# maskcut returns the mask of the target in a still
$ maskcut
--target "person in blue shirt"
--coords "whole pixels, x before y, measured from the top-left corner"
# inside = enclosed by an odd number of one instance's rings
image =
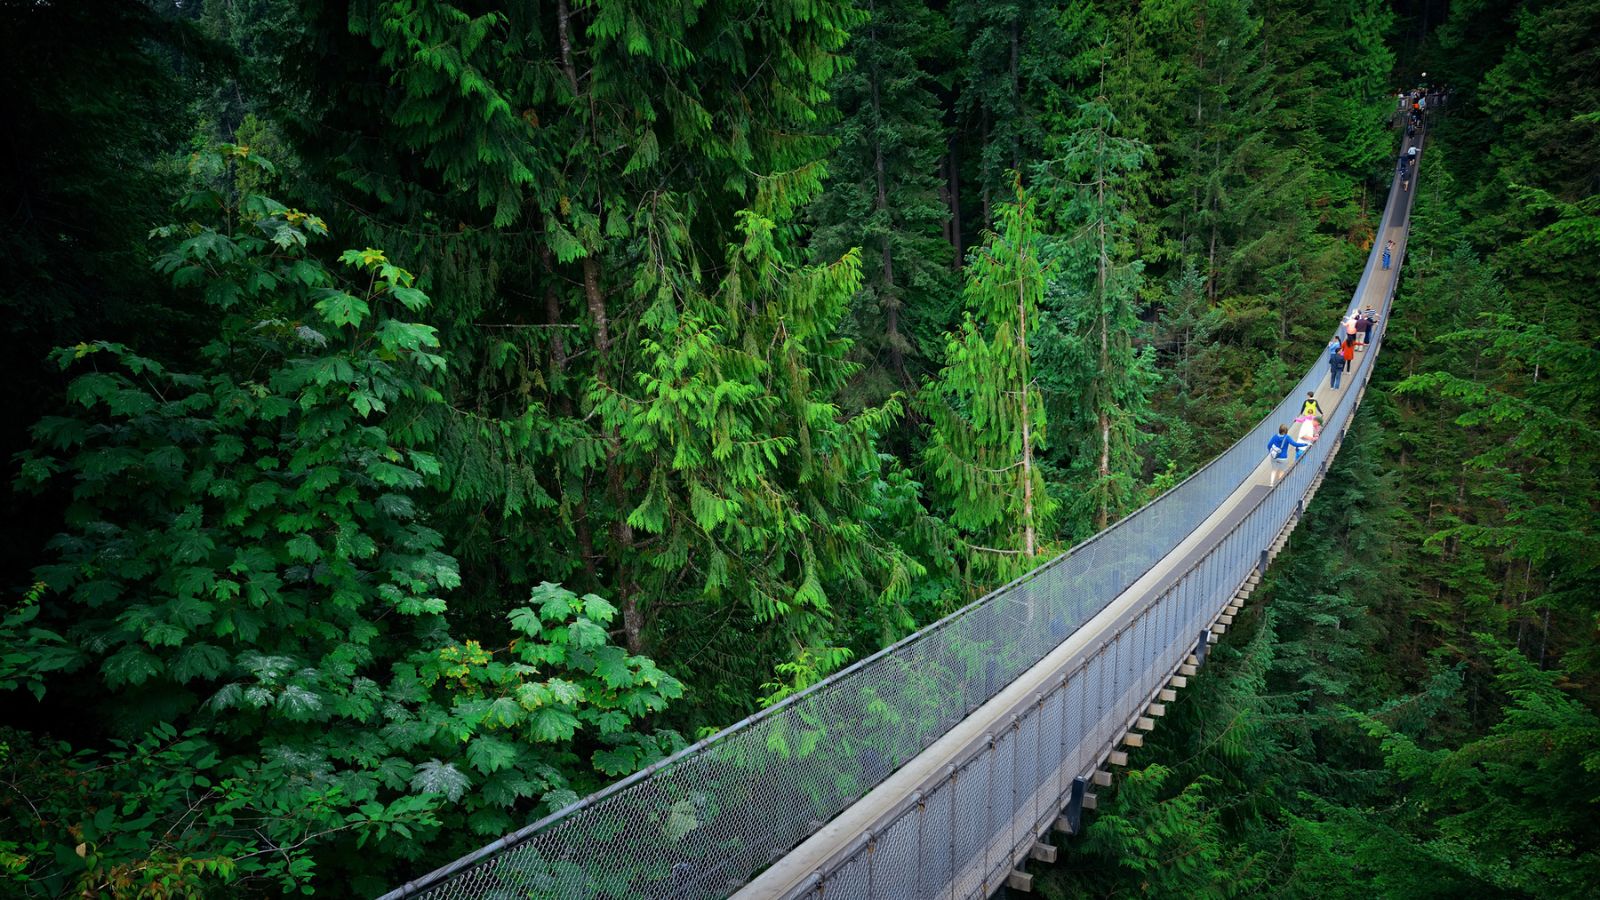
[[[1342,375],[1344,367],[1344,361],[1341,354],[1341,345],[1337,339],[1332,339],[1327,347],[1328,361],[1330,368],[1331,388],[1335,390],[1340,389]]]
[[[1271,466],[1269,477],[1269,487],[1274,487],[1285,477],[1290,461],[1289,451],[1291,447],[1300,448],[1308,447],[1309,443],[1296,440],[1289,435],[1287,425],[1280,424],[1277,435],[1269,439],[1268,454]]]

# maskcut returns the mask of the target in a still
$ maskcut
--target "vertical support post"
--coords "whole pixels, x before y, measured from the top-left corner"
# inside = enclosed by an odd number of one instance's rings
[[[1059,729],[1059,744],[1057,758],[1057,784],[1056,797],[1060,797],[1062,793],[1062,774],[1066,768],[1067,746],[1068,735],[1067,700],[1069,689],[1070,677],[1063,675],[1058,683],[1057,690],[1060,696]]]
[[[875,859],[876,837],[873,833],[867,832],[868,842],[866,848],[868,871],[867,896],[869,900],[876,896],[875,887]]]
[[[1267,549],[1263,549],[1260,553],[1258,571],[1259,574],[1264,577],[1270,562],[1269,554]]]
[[[1071,834],[1077,835],[1081,832],[1081,824],[1083,801],[1086,789],[1087,779],[1082,776],[1076,776],[1073,781],[1067,806],[1064,815],[1071,829]]]
[[[1007,830],[1008,839],[1014,835],[1014,828],[1015,816],[1022,810],[1019,795],[1020,765],[1019,761],[1021,734],[1021,722],[1024,716],[1019,716],[1013,720],[1011,728],[1013,755],[1010,766],[1011,802]],[[1019,863],[1013,850],[1012,868],[1015,868]]]
[[[1198,662],[1203,665],[1205,662],[1209,644],[1210,630],[1207,628],[1200,631],[1199,637],[1195,654]]]
[[[947,857],[947,871],[953,891],[957,862],[956,838],[957,832],[957,780],[959,776],[959,770],[954,766],[949,766],[950,777],[947,783],[950,797],[949,849]]]
[[[925,895],[924,880],[924,874],[927,870],[924,857],[923,842],[926,818],[926,799],[919,790],[916,795],[917,803],[917,860],[916,893],[919,898]]]
[[[992,835],[994,830],[994,817],[993,804],[995,788],[996,740],[993,734],[984,734],[985,754],[988,762],[988,777],[985,792],[985,802],[984,825],[981,834]],[[990,841],[985,837],[983,851],[983,860],[985,876],[984,883],[987,888],[987,874],[990,870],[991,864],[989,853]]]

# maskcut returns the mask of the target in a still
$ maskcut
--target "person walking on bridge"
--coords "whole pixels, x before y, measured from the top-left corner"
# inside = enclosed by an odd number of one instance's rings
[[[1374,307],[1369,306],[1364,309],[1358,322],[1361,331],[1363,347],[1371,344],[1373,340],[1372,335],[1377,323],[1377,313]]]
[[[1331,388],[1335,390],[1340,389],[1341,378],[1344,366],[1344,360],[1341,354],[1341,345],[1337,339],[1331,339],[1327,349],[1327,357],[1330,370]]]
[[[1323,413],[1315,397],[1315,391],[1307,391],[1307,398],[1303,403],[1300,414],[1321,417]]]
[[[1393,245],[1393,240],[1387,242],[1382,252],[1382,268],[1386,271],[1391,268],[1391,256]]]
[[[1349,334],[1346,338],[1340,348],[1340,354],[1344,364],[1344,369],[1347,373],[1353,369],[1353,364],[1355,348],[1354,334]]]
[[[1268,452],[1271,468],[1269,475],[1269,487],[1275,487],[1286,475],[1290,461],[1289,452],[1291,447],[1298,448],[1308,448],[1309,444],[1295,439],[1289,435],[1287,425],[1280,424],[1277,435],[1269,439]]]

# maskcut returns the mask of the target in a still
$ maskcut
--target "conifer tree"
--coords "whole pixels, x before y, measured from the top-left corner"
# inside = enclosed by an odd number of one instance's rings
[[[1139,426],[1148,413],[1147,394],[1154,380],[1151,355],[1134,348],[1143,262],[1128,259],[1133,220],[1120,192],[1126,173],[1138,168],[1149,149],[1117,134],[1117,122],[1105,92],[1105,71],[1111,55],[1108,21],[1079,3],[1067,14],[1082,49],[1064,64],[1065,73],[1087,84],[1080,101],[1070,102],[1057,114],[1051,151],[1056,158],[1041,167],[1040,188],[1050,199],[1057,236],[1051,240],[1054,277],[1047,302],[1057,341],[1049,378],[1058,411],[1058,457],[1069,472],[1077,536],[1087,536],[1087,520],[1099,531],[1135,506],[1136,480],[1142,463],[1135,449]]]
[[[1043,148],[1046,136],[1041,116],[1054,89],[1055,58],[1066,38],[1058,31],[1057,0],[957,0],[949,11],[966,54],[961,71],[958,104],[970,151],[964,154],[973,177],[965,180],[977,190],[981,213],[980,227],[988,227],[995,217],[994,208],[1007,198],[1012,172],[1028,173]]]
[[[874,604],[895,605],[905,598],[910,581],[925,570],[888,539],[868,529],[872,491],[881,467],[874,443],[899,414],[898,400],[847,418],[831,401],[855,368],[843,359],[850,345],[835,333],[848,301],[860,284],[859,259],[854,253],[827,267],[792,267],[782,255],[773,221],[746,212],[742,217],[746,240],[728,251],[728,266],[714,293],[697,291],[657,301],[638,322],[646,364],[631,387],[602,385],[595,404],[603,423],[620,435],[619,463],[646,483],[643,495],[627,515],[626,523],[652,545],[635,574],[641,595],[658,599],[693,597],[696,604],[660,602],[659,630],[671,635],[703,613],[697,606],[738,607],[749,628],[720,636],[734,646],[763,649],[763,658],[790,659],[829,645],[839,618],[875,617]],[[890,617],[904,624],[909,616],[891,612]],[[687,620],[672,611],[688,605]]]
[[[1046,411],[1039,392],[1030,343],[1039,327],[1039,312],[1046,276],[1040,256],[1040,234],[1034,199],[1017,185],[1014,202],[1000,206],[998,228],[973,255],[963,295],[966,312],[961,329],[950,335],[943,369],[923,392],[923,407],[930,420],[929,442],[924,452],[932,486],[969,548],[972,569],[992,580],[1034,566],[1055,506],[1047,493],[1039,453],[1046,445]]]
[[[1217,315],[1209,309],[1204,295],[1205,280],[1191,260],[1160,296],[1155,342],[1161,385],[1151,398],[1151,405],[1166,413],[1152,424],[1159,442],[1155,455],[1177,471],[1186,472],[1224,449],[1232,439],[1229,433],[1209,427],[1217,421],[1215,407],[1228,400],[1225,387],[1219,390],[1214,381],[1201,376],[1215,361],[1211,337]]]
[[[851,311],[860,356],[866,362],[864,399],[874,403],[894,388],[913,389],[951,318],[953,286],[943,234],[948,213],[939,195],[944,183],[938,169],[946,142],[937,99],[926,66],[931,56],[948,52],[953,42],[945,19],[918,0],[868,0],[862,5],[869,19],[856,29],[846,50],[853,64],[836,75],[829,89],[840,118],[830,131],[838,142],[829,162],[828,186],[809,211],[816,228],[811,244],[818,260],[834,260],[854,246],[864,253],[864,282]]]
[[[874,483],[883,410],[823,423],[838,385],[835,296],[805,274],[782,274],[795,256],[797,214],[820,193],[827,142],[818,124],[848,30],[864,17],[844,3],[785,5],[781,12],[737,0],[697,6],[562,2],[545,16],[511,3],[473,11],[436,3],[359,4],[347,23],[320,19],[314,32],[348,52],[323,56],[344,92],[300,138],[314,149],[309,162],[348,181],[369,232],[436,261],[421,275],[438,304],[447,341],[464,359],[447,404],[429,423],[444,436],[449,519],[468,572],[482,565],[485,589],[557,576],[616,599],[625,643],[634,652],[702,637],[674,622],[728,621],[730,602],[749,628],[759,619],[772,640],[742,646],[720,631],[721,646],[744,654],[724,667],[753,676],[728,713],[746,711],[761,678],[808,639],[824,640],[823,580],[868,604],[904,592],[905,566],[856,561],[862,550],[833,534],[798,558],[794,514],[859,523],[877,515],[857,480]],[[813,490],[819,509],[767,516],[776,532],[708,512],[722,504],[807,505],[795,491]],[[771,537],[778,552],[738,572],[750,540]],[[329,140],[321,126],[355,122],[377,140]],[[816,615],[792,632],[772,621],[791,611]],[[389,74],[391,90],[363,91],[369,69]],[[916,264],[910,256],[896,287],[916,285]],[[486,618],[499,600],[492,589],[478,598]],[[712,394],[679,397],[695,381]],[[724,431],[699,436],[691,430],[713,423]]]
[[[1262,20],[1246,0],[1176,0],[1151,6],[1145,14],[1162,30],[1166,52],[1185,61],[1175,69],[1163,153],[1171,165],[1167,227],[1181,256],[1199,261],[1206,276],[1206,295],[1212,304],[1241,287],[1241,276],[1259,267],[1288,259],[1288,242],[1261,242],[1261,238],[1283,233],[1282,200],[1299,195],[1292,183],[1308,171],[1291,146],[1272,143],[1278,87],[1263,58]]]

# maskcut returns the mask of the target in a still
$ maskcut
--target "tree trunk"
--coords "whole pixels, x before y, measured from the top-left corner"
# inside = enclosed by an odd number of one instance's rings
[[[1010,64],[1009,68],[1011,97],[1016,106],[1013,119],[1012,138],[1011,168],[1019,173],[1022,167],[1019,124],[1023,115],[1019,70],[1020,34],[1020,22],[1013,20],[1010,33]]]
[[[1217,230],[1214,223],[1211,230],[1209,245],[1208,259],[1207,296],[1212,305],[1215,305],[1217,292],[1216,259]]]
[[[1096,519],[1097,530],[1103,530],[1109,525],[1110,461],[1110,421],[1109,410],[1111,399],[1107,384],[1109,368],[1109,318],[1107,310],[1108,260],[1106,224],[1105,171],[1105,133],[1102,128],[1098,136],[1099,146],[1096,184],[1098,216],[1097,294],[1100,353],[1097,396],[1098,420],[1100,431],[1100,456],[1098,470],[1100,485],[1099,493],[1100,501]]]
[[[614,427],[606,432],[606,483],[613,507],[612,534],[615,554],[613,569],[616,583],[613,587],[622,613],[628,653],[639,654],[643,652],[643,616],[638,604],[637,587],[634,582],[630,559],[634,546],[633,530],[626,517],[628,506],[624,474],[620,457],[620,435]],[[608,312],[604,294],[600,289],[598,264],[591,255],[583,258],[583,279],[586,302],[595,326],[596,375],[603,384],[608,378],[611,347]]]
[[[557,17],[559,43],[563,69],[575,98],[581,95],[575,68],[572,59],[571,31],[570,24],[571,14],[568,0],[558,0]]]
[[[984,160],[980,157],[979,164],[979,172],[982,183],[982,202],[983,228],[989,227],[993,221],[992,212],[991,181],[984,169]],[[989,143],[990,129],[990,111],[986,106],[983,110],[981,131],[982,139],[982,147],[986,149]]]
[[[1035,557],[1037,550],[1037,537],[1034,513],[1033,480],[1033,455],[1029,393],[1031,374],[1027,335],[1026,283],[1019,277],[1019,313],[1018,332],[1022,375],[1020,400],[1022,439],[1023,507],[1024,531],[1024,553],[1027,558]]]
[[[901,302],[897,292],[893,265],[891,239],[887,233],[881,237],[880,251],[883,283],[879,292],[885,318],[885,339],[889,352],[891,367],[899,381],[909,390],[914,387],[906,365],[904,351],[907,343],[900,332],[899,321]],[[886,168],[881,137],[882,119],[880,96],[880,77],[875,66],[870,75],[871,99],[873,109],[876,191],[876,210],[887,219],[888,213]]]
[[[957,139],[953,132],[948,143],[948,167],[951,222],[951,235],[953,251],[953,270],[960,272],[964,262],[959,172],[959,160]]]
[[[544,294],[545,316],[547,324],[551,326],[548,342],[548,349],[550,360],[550,375],[552,386],[557,377],[565,372],[567,365],[567,359],[564,339],[562,335],[560,307],[553,268],[553,255],[547,246],[541,246],[538,253],[546,278]]]
[[[556,381],[567,369],[568,361],[562,327],[559,298],[557,294],[553,255],[547,246],[540,246],[539,256],[546,278],[544,297],[546,323],[551,326],[548,347],[550,358],[550,380],[555,409],[562,415],[570,417],[573,413],[572,397],[564,391],[556,392]],[[591,586],[597,589],[601,588],[596,567],[597,555],[595,551],[587,504],[580,491],[574,502],[574,525],[580,553],[580,562]]]
[[[947,213],[942,223],[942,236],[948,244],[953,244],[955,239],[952,230],[952,218],[949,214],[952,204],[950,189],[949,160],[948,154],[940,154],[938,173],[940,181],[938,192],[940,202],[946,207]]]
[[[626,517],[628,506],[620,453],[620,435],[614,427],[606,431],[606,486],[612,502],[615,519],[612,524],[614,589],[622,614],[627,649],[632,654],[642,654],[644,625],[631,568],[634,536]],[[595,372],[597,380],[604,384],[610,376],[611,344],[609,316],[597,258],[598,248],[586,248],[587,252],[582,261],[583,287],[586,304],[595,328],[594,347],[596,355]],[[584,95],[574,64],[571,36],[571,13],[568,0],[557,0],[557,19],[562,68],[576,100]],[[587,98],[590,131],[596,127],[598,112],[591,93]],[[596,212],[601,212],[597,197]]]

